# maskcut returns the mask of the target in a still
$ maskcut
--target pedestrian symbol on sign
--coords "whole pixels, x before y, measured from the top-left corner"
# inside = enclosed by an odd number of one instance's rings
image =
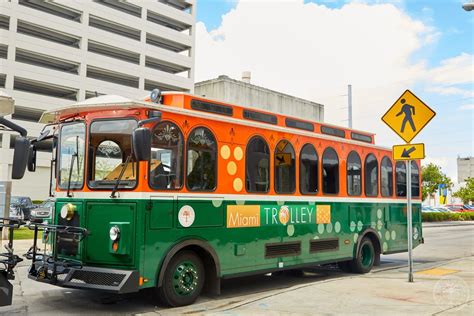
[[[402,122],[401,131],[399,132],[403,133],[405,129],[405,126],[407,122],[409,123],[414,133],[416,130],[413,120],[412,115],[415,115],[415,107],[407,103],[405,99],[401,99],[401,101],[400,101],[403,105],[400,111],[396,116],[399,116],[403,114],[405,115]]]

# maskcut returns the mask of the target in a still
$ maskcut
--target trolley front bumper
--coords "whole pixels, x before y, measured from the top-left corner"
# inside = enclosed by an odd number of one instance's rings
[[[124,270],[83,266],[77,267],[69,267],[56,264],[51,261],[52,257],[45,257],[45,260],[38,260],[33,263],[29,270],[28,274],[28,278],[41,282],[68,288],[91,289],[104,291],[122,294],[136,292],[139,290],[139,274],[137,270]]]

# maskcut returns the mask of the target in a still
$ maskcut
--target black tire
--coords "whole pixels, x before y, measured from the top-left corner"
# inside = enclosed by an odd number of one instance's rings
[[[351,261],[349,261],[348,265],[351,272],[360,274],[369,273],[373,266],[375,261],[376,255],[374,247],[370,238],[364,237],[361,241],[355,258]]]
[[[181,251],[173,257],[166,268],[162,286],[156,290],[161,302],[166,305],[174,307],[189,305],[195,302],[202,290],[205,278],[204,267],[202,261],[196,253],[189,251]]]

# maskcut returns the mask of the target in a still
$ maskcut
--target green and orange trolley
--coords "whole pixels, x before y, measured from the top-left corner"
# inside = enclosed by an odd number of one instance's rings
[[[218,295],[221,279],[309,267],[336,262],[343,270],[364,274],[380,263],[380,255],[407,251],[407,238],[413,238],[414,247],[422,242],[419,162],[412,162],[412,188],[406,188],[406,164],[392,161],[390,149],[375,145],[373,134],[317,122],[312,122],[250,108],[232,105],[184,93],[154,93],[142,102],[111,96],[103,96],[45,113],[41,119],[53,132],[48,137],[54,138],[53,163],[56,203],[53,227],[49,237],[53,252],[47,254],[31,253],[32,261],[29,278],[65,287],[102,290],[120,293],[134,292],[147,288],[155,288],[157,297],[170,306],[180,306],[193,303],[203,290]],[[413,217],[413,236],[407,236],[406,190],[411,190],[414,198]],[[34,145],[30,150],[29,169],[34,170]]]

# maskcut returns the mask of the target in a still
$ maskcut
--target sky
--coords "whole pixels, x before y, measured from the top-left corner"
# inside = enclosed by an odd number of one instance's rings
[[[473,156],[474,138],[474,11],[467,12],[462,9],[463,0],[334,1],[330,0],[197,0],[196,53],[196,82],[217,77],[222,74],[240,80],[242,71],[252,71],[252,83],[324,104],[326,122],[347,127],[347,85],[351,83],[353,94],[353,128],[376,133],[376,143],[386,146],[405,143],[381,121],[381,117],[406,89],[410,90],[438,113],[412,143],[425,143],[427,157],[422,164],[434,162],[456,182],[457,178],[456,157]]]

